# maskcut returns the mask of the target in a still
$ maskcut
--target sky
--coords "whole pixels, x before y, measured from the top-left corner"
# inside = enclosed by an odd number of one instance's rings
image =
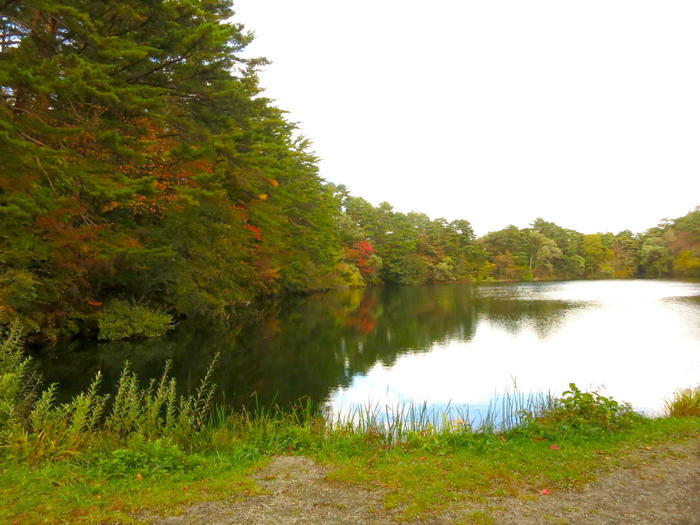
[[[479,235],[513,224],[523,227],[539,217],[585,233],[630,230],[640,233],[665,218],[680,217],[700,204],[700,1],[694,0],[547,0],[434,0],[428,3],[411,0],[234,0],[237,20],[257,35],[245,54],[266,57],[273,63],[261,71],[261,83],[278,107],[287,110],[320,158],[320,175],[375,204],[386,200],[400,211],[416,211],[451,220],[465,217]]]

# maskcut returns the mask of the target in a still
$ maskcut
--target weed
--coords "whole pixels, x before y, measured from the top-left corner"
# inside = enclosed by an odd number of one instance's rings
[[[537,429],[539,427],[550,428],[554,427],[560,431],[571,431],[581,433],[585,433],[620,430],[642,420],[643,416],[633,411],[630,403],[620,403],[595,391],[591,392],[583,392],[573,383],[569,383],[569,390],[563,392],[561,397],[554,400],[549,406],[545,406],[538,410],[529,411],[524,414],[524,419],[528,427]]]
[[[693,388],[688,388],[677,391],[671,400],[666,401],[665,406],[666,414],[671,417],[685,417],[700,416],[700,386]]]

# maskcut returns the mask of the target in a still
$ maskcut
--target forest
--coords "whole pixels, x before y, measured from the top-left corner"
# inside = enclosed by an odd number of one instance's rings
[[[259,296],[383,284],[623,278],[700,278],[700,207],[679,218],[666,220],[644,232],[582,234],[537,217],[527,229],[510,226],[477,238],[468,220],[433,219],[421,213],[400,213],[386,202],[376,206],[321,178],[311,145],[263,92],[257,74],[266,61],[242,56],[253,35],[237,22],[231,1],[221,0],[120,1],[52,0],[29,2],[0,0],[0,326],[19,320],[35,341],[47,344],[78,335],[103,339],[161,335],[177,319],[229,319]]]

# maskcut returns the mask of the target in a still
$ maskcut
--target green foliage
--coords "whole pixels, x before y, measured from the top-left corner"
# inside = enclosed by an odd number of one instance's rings
[[[642,419],[640,415],[633,411],[629,403],[620,403],[597,392],[582,392],[574,383],[570,383],[568,390],[549,407],[543,407],[542,411],[528,414],[526,420],[536,424],[551,425],[560,429],[581,432],[611,431],[623,429]]]
[[[152,380],[147,387],[141,387],[136,376],[126,364],[121,375],[113,401],[106,411],[109,396],[100,394],[101,374],[97,374],[88,389],[68,402],[56,404],[56,385],[50,386],[37,395],[26,386],[34,383],[28,371],[28,360],[22,356],[17,329],[0,339],[0,450],[10,456],[34,462],[50,459],[69,457],[94,446],[105,438],[115,443],[127,442],[135,437],[145,440],[169,439],[184,446],[192,446],[192,438],[202,431],[207,423],[215,387],[210,380],[216,361],[215,357],[193,395],[177,396],[175,380],[169,377],[170,362],[166,366],[159,381]]]
[[[193,436],[204,427],[210,410],[215,387],[210,381],[218,356],[212,362],[194,394],[190,396],[178,396],[175,378],[168,377],[171,363],[167,362],[160,380],[152,380],[146,388],[140,386],[136,374],[130,370],[128,362],[124,367],[118,383],[111,409],[104,422],[104,429],[123,438],[133,435],[139,435],[151,439],[165,437],[176,439],[181,443],[188,444]]]
[[[144,476],[152,476],[160,473],[181,472],[193,468],[193,461],[175,444],[165,439],[158,439],[154,441],[146,441],[139,435],[127,442],[128,447],[114,450],[105,458],[100,459],[98,467],[110,477],[125,477],[140,474]]]
[[[15,1],[0,7],[0,31],[7,36],[0,49],[0,219],[0,324],[17,317],[52,341],[100,323],[103,338],[159,335],[167,325],[164,311],[178,317],[229,318],[232,310],[261,294],[338,286],[331,272],[342,255],[336,227],[339,212],[332,194],[317,175],[316,160],[281,111],[260,95],[256,70],[265,59],[247,59],[241,55],[252,36],[235,20],[230,0],[94,3],[70,0],[37,4]],[[149,310],[119,304],[122,297],[140,297]]]
[[[267,61],[243,56],[253,35],[237,22],[231,0],[195,0],[95,2],[80,0],[48,0],[38,3],[10,1],[0,7],[0,144],[0,325],[18,320],[49,343],[80,333],[92,333],[98,324],[101,339],[159,336],[176,318],[229,319],[244,305],[263,295],[385,283],[415,284],[453,281],[698,276],[700,271],[700,210],[641,234],[583,234],[537,218],[529,229],[512,226],[477,239],[468,220],[432,219],[421,213],[399,213],[388,202],[375,206],[349,194],[347,188],[325,183],[318,175],[317,159],[285,114],[261,94],[257,70]],[[122,298],[139,298],[138,305],[128,305]]]
[[[20,337],[21,329],[16,323],[9,331],[0,330],[0,443],[8,437],[8,433],[17,432],[23,406],[27,397],[27,382],[30,359],[24,356]]]
[[[172,316],[166,313],[152,310],[142,305],[130,304],[125,301],[115,299],[109,302],[98,315],[99,339],[104,340],[116,340],[134,337],[157,337],[164,334],[171,328],[173,321]]]
[[[674,393],[673,398],[665,403],[666,414],[671,417],[700,417],[700,386],[693,388],[688,388],[680,390]]]
[[[690,250],[681,250],[678,254],[673,263],[673,266],[675,274],[681,277],[700,277],[700,257]]]
[[[672,258],[670,252],[666,246],[663,239],[659,237],[649,237],[644,241],[640,250],[640,260],[646,275],[650,277],[660,277],[668,275],[672,262]]]

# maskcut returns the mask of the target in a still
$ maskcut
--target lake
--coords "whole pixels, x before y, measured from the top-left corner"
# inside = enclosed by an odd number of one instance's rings
[[[524,393],[561,393],[570,382],[631,403],[637,409],[653,414],[661,412],[664,402],[676,389],[700,383],[700,283],[644,280],[614,281],[578,281],[480,285],[462,284],[354,289],[260,303],[246,315],[248,319],[228,328],[181,325],[167,335],[155,340],[103,343],[76,341],[57,348],[55,353],[39,357],[36,363],[48,382],[58,382],[62,399],[85,388],[97,370],[103,372],[106,387],[115,384],[126,359],[143,378],[157,377],[167,359],[173,359],[173,372],[183,391],[195,389],[216,352],[221,354],[214,379],[219,387],[219,401],[235,406],[274,402],[285,404],[307,396],[338,414],[357,406],[423,403],[433,409],[469,407],[472,414],[482,413],[495,396],[514,387]]]

